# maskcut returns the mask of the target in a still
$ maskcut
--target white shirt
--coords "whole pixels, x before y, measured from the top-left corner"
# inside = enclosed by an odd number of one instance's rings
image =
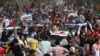
[[[43,25],[45,23],[50,23],[51,25],[51,21],[48,19],[44,19],[46,20],[42,20]]]
[[[0,38],[1,40],[3,29],[3,28],[0,28]]]
[[[19,44],[22,44],[24,47],[24,45],[23,41],[19,39]]]
[[[6,27],[10,25],[10,20],[9,19],[5,19],[4,22]]]
[[[36,56],[43,56],[42,52],[37,48],[36,51]]]
[[[27,25],[23,31],[23,34],[28,34],[28,27]]]
[[[95,56],[100,56],[100,50],[96,50]]]
[[[1,40],[3,29],[3,25],[1,21],[0,26],[0,38]]]
[[[60,43],[61,46],[68,45],[68,41],[66,39],[62,39],[62,41]]]
[[[22,40],[21,41],[20,39],[18,44],[22,44],[23,45],[24,44]],[[26,56],[25,53],[24,49],[23,52],[24,55],[22,56]]]
[[[23,44],[21,45],[26,46],[24,45],[28,46],[27,41],[25,41],[24,42],[21,40],[19,40],[19,44]],[[25,42],[25,44],[23,43]]]

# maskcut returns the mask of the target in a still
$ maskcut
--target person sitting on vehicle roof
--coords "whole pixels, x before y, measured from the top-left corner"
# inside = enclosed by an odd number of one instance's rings
[[[76,23],[83,23],[85,21],[85,17],[79,12],[76,14],[79,16],[77,16],[79,20],[78,19]]]

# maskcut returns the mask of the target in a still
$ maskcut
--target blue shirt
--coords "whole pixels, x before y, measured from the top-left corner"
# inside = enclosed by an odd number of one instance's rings
[[[45,54],[50,50],[51,46],[51,45],[50,41],[41,41],[39,44],[39,48],[42,53]]]

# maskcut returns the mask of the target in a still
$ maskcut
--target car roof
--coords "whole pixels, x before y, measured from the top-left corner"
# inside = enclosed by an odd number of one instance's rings
[[[14,27],[7,27],[4,29],[9,30],[13,30],[14,28]],[[16,28],[14,29],[19,29],[21,27],[15,27]]]

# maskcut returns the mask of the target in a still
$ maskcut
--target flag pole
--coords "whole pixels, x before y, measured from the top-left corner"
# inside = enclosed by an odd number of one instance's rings
[[[17,33],[16,26],[14,26],[14,38],[17,38]]]

